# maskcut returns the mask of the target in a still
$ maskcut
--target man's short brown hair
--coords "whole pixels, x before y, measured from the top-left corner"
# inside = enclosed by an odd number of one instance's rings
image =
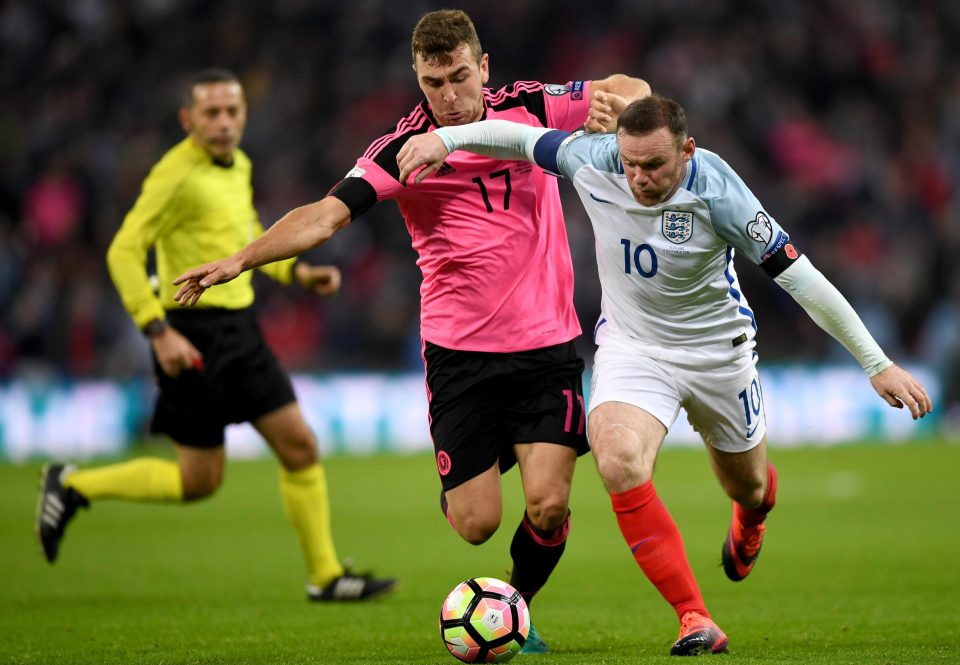
[[[673,136],[679,146],[686,140],[688,133],[685,111],[677,101],[658,95],[652,95],[631,102],[618,117],[617,131],[635,135],[647,135],[663,127],[667,128]]]
[[[412,37],[412,51],[413,63],[416,64],[418,53],[424,61],[446,65],[452,61],[448,54],[462,44],[466,44],[479,64],[483,52],[475,27],[467,14],[460,10],[437,10],[425,14],[418,22],[414,29]]]

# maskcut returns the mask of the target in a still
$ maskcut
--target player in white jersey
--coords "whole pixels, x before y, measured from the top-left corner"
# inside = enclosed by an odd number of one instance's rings
[[[461,148],[503,158],[524,158],[572,180],[593,223],[602,291],[602,314],[595,330],[597,345],[587,423],[590,443],[622,533],[638,565],[675,610],[682,626],[671,654],[688,655],[725,651],[728,638],[710,617],[686,557],[679,530],[653,488],[652,477],[657,453],[681,406],[706,443],[717,479],[733,502],[733,519],[722,549],[723,568],[730,579],[739,582],[751,572],[762,545],[766,516],[775,504],[777,475],[767,460],[765,414],[754,349],[755,318],[739,287],[732,257],[739,249],[795,298],[817,324],[843,344],[861,363],[877,393],[893,407],[907,406],[915,419],[933,409],[923,385],[888,359],[845,299],[796,247],[735,172],[718,155],[696,147],[680,104],[657,95],[629,104],[619,115],[617,135],[572,134],[493,121],[446,128],[412,139],[398,154],[402,182],[424,164],[416,179],[435,171],[449,151]]]

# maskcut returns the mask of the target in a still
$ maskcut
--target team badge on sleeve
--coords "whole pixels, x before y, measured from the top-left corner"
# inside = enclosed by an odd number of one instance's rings
[[[756,218],[747,224],[746,229],[747,233],[751,239],[766,246],[770,241],[772,237],[772,226],[770,220],[764,212],[761,211],[757,213]]]
[[[682,211],[664,210],[662,214],[662,234],[671,242],[675,244],[681,244],[687,242],[692,237],[693,229],[693,213]]]

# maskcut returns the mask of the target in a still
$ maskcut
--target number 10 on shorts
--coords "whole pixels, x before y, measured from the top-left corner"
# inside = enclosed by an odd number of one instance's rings
[[[758,379],[755,377],[748,388],[740,392],[738,396],[743,405],[746,429],[746,438],[751,438],[756,431],[759,422],[759,418],[762,408],[762,394]]]

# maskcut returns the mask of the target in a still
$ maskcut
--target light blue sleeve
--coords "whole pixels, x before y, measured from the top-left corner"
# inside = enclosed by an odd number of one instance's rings
[[[569,179],[573,179],[575,173],[584,166],[590,165],[599,170],[611,173],[622,173],[622,168],[615,134],[599,134],[578,132],[569,136],[558,146],[556,159],[559,173]]]
[[[758,265],[789,242],[789,235],[763,207],[757,198],[732,168],[716,154],[698,147],[695,158],[700,171],[690,189],[706,203],[710,212],[712,224],[717,235]]]

